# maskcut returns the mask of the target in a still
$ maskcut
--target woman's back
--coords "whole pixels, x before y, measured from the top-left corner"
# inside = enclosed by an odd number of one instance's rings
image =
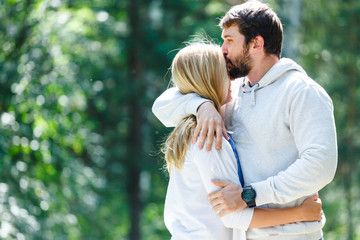
[[[238,185],[237,164],[232,149],[229,143],[223,138],[223,145],[221,150],[212,149],[209,153],[204,150],[199,150],[197,144],[191,144],[187,150],[183,167],[180,169],[172,168],[166,197],[164,213],[165,224],[172,235],[172,239],[232,239],[233,230],[225,227],[223,222],[216,215],[206,197],[211,192],[220,189],[209,181],[212,179],[218,179],[234,181]],[[250,221],[251,217],[246,215],[251,213],[245,211],[243,215],[245,230],[247,225],[246,218]],[[245,240],[245,232],[240,230],[236,230],[242,233]]]

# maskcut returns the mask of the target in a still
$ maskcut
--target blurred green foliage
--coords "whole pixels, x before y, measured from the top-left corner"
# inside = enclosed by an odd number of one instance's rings
[[[163,205],[168,177],[164,170],[159,146],[168,132],[151,113],[152,102],[167,87],[169,78],[168,70],[175,52],[196,35],[206,35],[221,44],[220,30],[217,26],[218,20],[230,6],[242,1],[201,0],[196,1],[174,0],[124,0],[120,1],[106,0],[5,0],[0,2],[0,112],[0,239],[166,239],[170,237],[163,223]],[[292,15],[282,10],[286,0],[274,0],[269,2],[284,20],[286,33],[288,27],[296,26],[297,37],[285,39],[284,54],[295,39],[298,53],[295,57],[314,79],[326,88],[334,101],[339,143],[339,166],[335,180],[321,192],[327,223],[325,227],[326,239],[360,239],[359,223],[360,201],[358,184],[360,176],[358,156],[360,147],[359,121],[360,88],[358,79],[360,66],[359,52],[360,18],[360,2],[356,0],[301,0],[299,25],[291,25]]]

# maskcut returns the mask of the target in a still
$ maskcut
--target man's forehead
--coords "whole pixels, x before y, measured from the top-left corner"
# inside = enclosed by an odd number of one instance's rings
[[[240,36],[240,34],[237,26],[230,26],[232,27],[225,28],[223,29],[222,34],[222,38],[230,38],[228,37],[235,38]]]

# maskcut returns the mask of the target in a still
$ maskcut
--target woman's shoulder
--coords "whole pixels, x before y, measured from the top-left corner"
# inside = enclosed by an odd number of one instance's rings
[[[210,151],[206,151],[205,146],[201,149],[199,147],[199,141],[197,141],[194,145],[191,141],[188,151],[188,155],[189,153],[192,157],[197,156],[197,157],[216,158],[221,158],[225,155],[233,155],[233,150],[229,142],[224,138],[226,137],[222,136],[222,146],[220,150],[215,149],[215,138],[214,140]]]

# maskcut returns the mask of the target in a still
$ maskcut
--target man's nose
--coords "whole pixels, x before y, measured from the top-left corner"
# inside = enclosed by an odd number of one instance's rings
[[[224,43],[221,48],[222,51],[224,55],[228,54],[228,51],[226,46],[225,45]]]

